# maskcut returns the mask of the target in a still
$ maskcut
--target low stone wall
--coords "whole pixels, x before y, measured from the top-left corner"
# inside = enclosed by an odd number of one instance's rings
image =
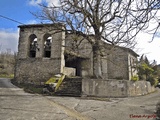
[[[135,82],[131,81],[128,81],[128,92],[129,96],[133,96],[144,95],[152,92],[155,91],[155,87],[153,86],[151,86],[150,82],[144,81],[139,81]]]
[[[82,82],[82,94],[84,95],[91,96],[108,97],[120,97],[137,96],[147,94],[152,92],[156,90],[154,88],[149,82],[145,81],[139,81],[135,82],[127,80],[110,80],[92,79],[83,79]]]

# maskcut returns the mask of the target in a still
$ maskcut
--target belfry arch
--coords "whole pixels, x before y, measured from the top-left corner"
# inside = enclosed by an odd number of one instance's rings
[[[29,57],[34,58],[36,57],[36,50],[38,46],[37,40],[37,36],[35,34],[31,34],[29,37],[29,53],[28,51]]]
[[[43,56],[47,58],[50,58],[51,57],[51,53],[52,39],[51,34],[46,33],[43,38],[44,44],[43,42],[44,47],[44,49],[43,52],[44,50]]]

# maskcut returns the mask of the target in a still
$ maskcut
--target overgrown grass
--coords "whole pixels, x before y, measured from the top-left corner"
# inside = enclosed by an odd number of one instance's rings
[[[43,93],[43,86],[30,84],[18,83],[13,79],[11,80],[12,84],[13,84],[18,87],[23,88],[25,92],[31,93],[36,94],[34,93],[41,94]]]
[[[24,89],[24,91],[31,93],[35,93],[42,94],[43,90],[43,88],[41,87],[27,86],[25,86]]]
[[[8,74],[0,74],[0,78],[8,78],[13,79],[14,78],[14,74],[6,75]]]

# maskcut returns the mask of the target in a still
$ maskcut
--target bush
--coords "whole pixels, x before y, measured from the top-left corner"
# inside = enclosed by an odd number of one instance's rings
[[[150,76],[145,80],[150,82],[152,86],[156,86],[157,82],[157,80],[152,76]]]
[[[140,78],[136,75],[134,76],[132,76],[131,79],[133,81],[138,81],[139,79]]]
[[[159,80],[157,79],[155,79],[155,84],[153,85],[157,86],[159,82]]]

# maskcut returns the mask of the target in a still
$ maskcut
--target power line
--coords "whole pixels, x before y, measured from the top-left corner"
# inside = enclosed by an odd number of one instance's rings
[[[18,21],[8,17],[1,15],[0,16],[0,17],[4,18],[17,23],[25,25],[24,24],[24,23]]]

